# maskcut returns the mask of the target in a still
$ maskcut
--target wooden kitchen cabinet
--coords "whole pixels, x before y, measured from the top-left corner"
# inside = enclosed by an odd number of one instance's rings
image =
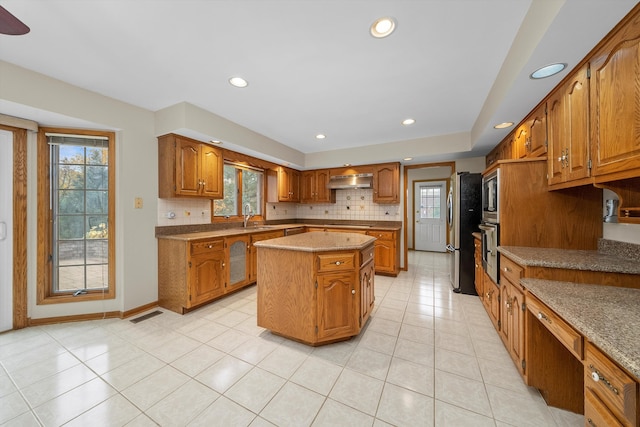
[[[330,169],[321,169],[323,170],[302,171],[300,185],[300,203],[335,203],[335,190],[331,190],[327,188],[330,177]]]
[[[366,322],[370,316],[374,306],[375,297],[374,292],[375,269],[374,256],[374,248],[371,246],[361,252],[360,283],[360,301],[359,326],[362,327]]]
[[[524,298],[524,290],[520,284],[520,280],[524,269],[506,257],[500,256],[500,290],[501,296],[500,301],[501,305],[500,310],[500,335],[504,344],[521,375],[525,377],[525,359],[524,316],[526,308]]]
[[[592,173],[598,182],[608,181],[640,176],[640,105],[640,76],[637,65],[640,61],[640,8],[636,8],[634,12],[622,21],[590,58],[591,77],[590,82],[590,97],[591,139],[593,168]]]
[[[483,273],[484,295],[483,304],[489,316],[489,317],[497,331],[500,331],[500,289],[484,271]]]
[[[250,241],[250,260],[251,266],[249,276],[249,281],[252,283],[257,280],[257,249],[254,245],[256,242],[285,236],[284,235],[284,230],[279,230],[275,231],[270,231],[251,234]]]
[[[586,425],[590,425],[589,419],[596,425],[618,425],[630,427],[637,426],[640,420],[638,398],[638,383],[629,375],[620,368],[595,346],[587,341],[585,348],[584,371],[585,417]],[[603,424],[604,420],[608,424]]]
[[[566,183],[573,183],[570,185],[584,185],[584,179],[590,177],[589,108],[589,92],[588,63],[570,76],[563,85],[555,90],[548,100],[548,181],[550,189],[567,187]]]
[[[224,238],[224,245],[226,257],[227,274],[225,288],[225,292],[230,292],[245,286],[251,282],[250,273],[251,269],[250,244],[251,235],[237,235]]]
[[[277,186],[278,202],[300,202],[300,172],[291,168],[283,167],[278,167],[277,172]]]
[[[257,309],[258,325],[268,329],[277,334],[312,345],[324,344],[344,340],[358,334],[363,326],[373,307],[373,281],[363,279],[367,274],[371,278],[371,267],[375,268],[373,260],[365,263],[361,260],[374,249],[371,243],[359,250],[322,251],[318,252],[287,250],[263,246],[258,249],[258,273],[259,277]],[[366,313],[361,310],[368,308]]]
[[[172,134],[168,134],[158,138],[159,156],[159,198],[186,197],[196,197],[214,199],[223,199],[223,158],[222,151],[214,146],[184,137]]]
[[[474,281],[475,289],[481,301],[484,299],[484,292],[483,275],[484,271],[482,261],[482,246],[481,239],[474,237]]]
[[[365,233],[377,239],[374,244],[375,250],[375,264],[376,274],[381,274],[386,275],[397,276],[399,273],[400,264],[399,259],[400,248],[399,241],[399,232],[395,231],[370,229]]]
[[[390,163],[386,164],[379,164],[373,165],[373,203],[399,203],[399,197],[400,189],[399,185],[400,177],[400,163]]]
[[[159,306],[181,314],[196,306],[209,302],[223,295],[225,291],[226,271],[225,267],[226,259],[223,239],[209,239],[190,241],[167,239],[158,239],[158,302]]]

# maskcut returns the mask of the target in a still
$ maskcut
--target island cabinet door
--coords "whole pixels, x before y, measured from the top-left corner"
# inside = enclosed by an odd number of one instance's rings
[[[318,275],[317,280],[317,336],[318,340],[337,339],[358,334],[358,308],[357,303],[359,299],[359,292],[357,288],[355,275],[352,271],[347,273],[337,273]]]
[[[373,285],[375,271],[373,262],[370,262],[360,269],[360,312],[359,327],[361,328],[366,322],[370,315],[374,305],[374,283]]]

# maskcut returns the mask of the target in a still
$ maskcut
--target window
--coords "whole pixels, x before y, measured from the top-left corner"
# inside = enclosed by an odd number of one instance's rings
[[[436,187],[420,186],[420,219],[440,219],[440,187]]]
[[[38,144],[39,198],[38,202],[40,242],[46,242],[39,251],[38,302],[45,303],[49,300],[81,300],[114,297],[114,197],[114,160],[113,133],[41,130]]]
[[[240,216],[247,212],[246,204],[250,206],[252,215],[262,216],[263,197],[262,199],[264,185],[263,177],[264,173],[260,170],[232,163],[225,163],[223,175],[224,185],[224,198],[220,200],[214,200],[214,216],[223,217]]]

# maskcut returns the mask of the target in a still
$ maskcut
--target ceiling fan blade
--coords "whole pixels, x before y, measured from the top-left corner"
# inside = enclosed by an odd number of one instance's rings
[[[30,30],[30,28],[8,11],[0,5],[0,34],[13,35],[22,35],[27,34]]]

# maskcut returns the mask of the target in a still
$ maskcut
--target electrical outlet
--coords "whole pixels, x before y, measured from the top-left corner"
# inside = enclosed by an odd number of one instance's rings
[[[137,209],[142,209],[143,207],[143,199],[140,197],[136,197],[134,200],[134,208]]]

